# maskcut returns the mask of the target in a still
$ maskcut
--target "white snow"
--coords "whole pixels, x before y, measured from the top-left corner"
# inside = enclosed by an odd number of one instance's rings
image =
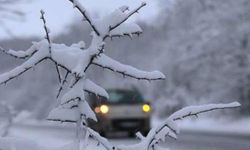
[[[85,79],[82,79],[78,81],[75,85],[75,86],[68,90],[63,96],[60,101],[61,105],[63,105],[70,102],[70,101],[74,100],[78,98],[84,100],[85,100],[85,98],[84,91],[83,91]]]
[[[22,138],[8,137],[4,137],[6,138],[0,138],[0,149],[3,150],[43,150],[42,147],[40,147],[33,141]]]
[[[81,102],[80,100],[78,105],[80,106],[78,106],[80,110],[81,115],[83,115],[85,119],[91,119],[95,121],[97,121],[96,115],[95,115],[94,111],[92,111],[91,107],[89,105],[86,101],[81,100]]]
[[[85,83],[83,88],[88,92],[95,94],[95,95],[104,97],[108,99],[109,97],[109,96],[105,89],[96,84],[92,81],[88,79],[86,79]]]
[[[94,64],[95,64],[104,68],[106,68],[119,73],[123,74],[123,75],[139,79],[152,80],[160,79],[164,79],[165,77],[165,75],[158,71],[154,71],[150,72],[140,70],[128,65],[121,64],[121,63],[109,57],[104,54],[101,54],[98,58],[94,60]]]
[[[241,104],[237,102],[232,102],[234,103],[224,104],[211,104],[200,106],[190,106],[182,109],[176,112],[169,117],[170,120],[173,120],[182,119],[186,117],[188,117],[194,115],[198,115],[198,114],[214,110],[218,109],[229,108],[233,108],[240,107],[241,105]]]
[[[6,51],[6,50],[0,47],[0,51],[2,51],[7,54],[18,58],[25,58],[31,56],[36,50],[36,46],[31,46],[30,48],[25,51],[21,50],[17,51],[13,50]]]
[[[182,130],[196,132],[204,132],[213,134],[214,133],[218,134],[237,135],[245,135],[249,136],[250,134],[250,118],[232,119],[226,118],[228,119],[222,118],[215,118],[199,117],[198,119],[186,120],[182,121],[180,124],[181,131]]]
[[[47,119],[52,121],[67,122],[76,122],[80,117],[78,113],[77,112],[78,110],[74,108],[75,109],[71,109],[60,107],[56,107],[58,108],[54,108],[49,114],[47,118]]]
[[[121,24],[121,25],[110,32],[109,36],[119,36],[128,35],[132,37],[132,34],[138,34],[142,33],[142,30],[139,25],[138,25],[134,23],[123,23],[125,24]]]
[[[50,59],[59,67],[61,67],[72,75],[72,83],[68,83],[68,89],[60,99],[60,105],[55,107],[49,114],[48,120],[54,121],[76,123],[78,144],[67,144],[64,148],[69,149],[72,145],[74,148],[81,147],[81,144],[86,144],[90,138],[94,139],[104,147],[109,150],[114,149],[112,144],[106,139],[93,130],[85,126],[86,119],[92,119],[97,121],[95,114],[87,102],[84,95],[84,90],[100,96],[108,97],[107,93],[104,89],[88,79],[87,78],[85,73],[90,65],[94,64],[99,66],[139,80],[154,80],[165,79],[165,75],[158,71],[144,71],[128,65],[123,64],[103,54],[105,46],[105,38],[108,36],[117,36],[137,34],[141,33],[142,29],[137,24],[131,23],[125,23],[129,18],[146,4],[143,2],[140,6],[130,12],[126,6],[117,9],[109,15],[99,20],[92,20],[85,8],[80,4],[78,0],[71,0],[73,4],[80,12],[92,28],[92,40],[89,47],[85,49],[85,43],[81,42],[67,46],[64,44],[59,44],[51,43],[50,39],[47,37],[48,41],[44,40],[33,44],[31,48],[24,52],[15,52],[11,50],[5,53],[18,57],[25,56],[31,56],[23,64],[6,73],[0,75],[0,83],[4,83],[22,74],[42,61],[46,59]],[[197,115],[206,112],[218,109],[231,108],[235,108],[241,105],[237,102],[227,104],[214,104],[199,106],[192,106],[181,109],[172,115],[160,124],[152,129],[150,131],[146,137],[142,137],[140,142],[131,145],[117,146],[119,150],[144,150],[154,148],[157,143],[164,142],[167,136],[174,138],[177,138],[177,134],[179,133],[179,128],[176,121],[188,117]],[[37,146],[31,142],[9,139],[0,139],[0,144],[4,150],[15,150],[20,147],[25,148],[28,150],[31,148],[35,150]],[[87,131],[86,138],[83,140],[84,133],[80,132],[83,128]],[[45,31],[48,29],[45,23],[44,24]]]

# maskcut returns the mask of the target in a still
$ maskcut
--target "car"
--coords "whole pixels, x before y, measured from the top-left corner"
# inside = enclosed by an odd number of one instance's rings
[[[108,89],[107,91],[109,95],[109,99],[103,98],[99,98],[94,95],[90,96],[90,104],[92,108],[95,112],[97,116],[98,122],[89,121],[89,126],[96,130],[104,136],[106,135],[106,133],[118,131],[126,131],[129,136],[133,136],[139,130],[143,135],[147,134],[150,128],[150,117],[151,107],[149,103],[144,100],[140,92],[136,90],[124,89]]]

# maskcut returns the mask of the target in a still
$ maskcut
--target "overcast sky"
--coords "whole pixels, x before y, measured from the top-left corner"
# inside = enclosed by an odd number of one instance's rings
[[[40,19],[40,9],[43,9],[46,13],[46,18],[48,22],[49,27],[53,33],[51,34],[56,34],[62,31],[65,31],[68,25],[73,21],[80,21],[81,17],[76,10],[74,10],[71,4],[68,0],[33,0],[32,2],[28,2],[14,7],[15,8],[23,11],[27,14],[24,21],[13,21],[5,20],[6,24],[13,34],[17,37],[21,37],[34,35],[39,36],[43,36],[43,32],[42,23]],[[133,8],[141,4],[141,0],[80,0],[82,3],[90,13],[91,15],[96,16],[101,16],[109,12],[122,5],[127,5]],[[135,16],[133,19],[138,19],[143,20],[149,22],[156,16],[159,10],[157,3],[157,0],[145,0],[148,5],[140,11],[140,14]],[[0,39],[10,38],[6,32],[2,29],[0,29]]]

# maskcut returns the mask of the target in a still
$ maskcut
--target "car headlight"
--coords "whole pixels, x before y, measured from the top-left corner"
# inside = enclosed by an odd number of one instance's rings
[[[151,110],[151,106],[147,104],[144,104],[142,107],[142,111],[145,112],[149,112]]]
[[[101,105],[100,108],[99,108],[101,113],[105,114],[109,112],[109,107],[106,105]]]

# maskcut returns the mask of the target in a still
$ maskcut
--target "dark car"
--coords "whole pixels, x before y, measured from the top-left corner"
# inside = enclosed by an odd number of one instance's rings
[[[104,135],[108,132],[120,131],[124,131],[128,132],[130,136],[133,136],[135,132],[139,131],[145,135],[149,131],[150,127],[150,114],[151,108],[149,104],[145,102],[141,94],[137,90],[117,89],[110,89],[107,91],[109,95],[109,99],[102,98],[98,98],[92,95],[90,98],[90,102],[92,109],[97,113],[98,122],[89,122],[89,125],[100,133]]]

